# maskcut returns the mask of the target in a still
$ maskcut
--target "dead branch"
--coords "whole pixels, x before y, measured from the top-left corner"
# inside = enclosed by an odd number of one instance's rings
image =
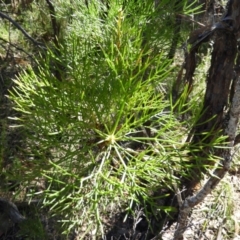
[[[49,10],[51,21],[53,31],[53,35],[54,43],[57,48],[59,48],[59,41],[58,43],[59,31],[60,27],[57,21],[56,16],[55,8],[54,7],[51,0],[46,0]]]
[[[14,48],[17,49],[17,50],[22,52],[28,56],[31,60],[35,61],[32,55],[27,52],[23,49],[12,43],[6,40],[1,37],[0,38],[0,43],[1,41],[5,43],[5,45],[9,45],[9,46]],[[2,47],[4,48],[3,44]]]
[[[46,0],[49,10],[50,16],[53,32],[53,40],[55,47],[55,52],[58,57],[60,57],[61,56],[59,40],[60,26],[57,20],[56,16],[56,12],[53,4],[51,0]],[[60,62],[56,61],[55,60],[55,64],[56,66],[54,74],[57,80],[62,81],[62,73],[63,67]]]
[[[46,48],[44,47],[46,46],[42,43],[37,41],[28,34],[19,24],[10,17],[2,12],[0,10],[0,17],[4,19],[6,19],[13,24],[16,28],[22,32],[27,39],[28,39],[34,44],[38,46]]]

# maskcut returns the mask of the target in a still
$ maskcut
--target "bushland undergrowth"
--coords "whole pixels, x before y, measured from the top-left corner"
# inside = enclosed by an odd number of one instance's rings
[[[146,239],[156,236],[169,221],[175,218],[178,211],[178,204],[173,198],[178,188],[182,188],[182,179],[190,179],[192,166],[191,157],[203,147],[198,145],[190,147],[186,139],[194,125],[201,116],[202,93],[198,92],[189,98],[188,86],[183,86],[177,100],[170,95],[171,86],[179,73],[179,68],[173,62],[184,60],[180,58],[172,59],[179,42],[183,42],[190,27],[189,22],[181,23],[183,34],[177,39],[172,40],[176,27],[176,16],[189,16],[201,11],[196,1],[190,4],[186,1],[107,1],[59,1],[53,3],[49,1],[33,2],[26,11],[28,16],[36,19],[40,24],[38,29],[32,29],[32,24],[20,15],[23,27],[37,38],[38,44],[32,47],[23,40],[23,48],[35,51],[34,61],[24,64],[24,70],[16,76],[7,96],[15,111],[7,116],[12,129],[20,129],[25,142],[19,150],[20,154],[12,156],[11,167],[5,169],[5,178],[17,181],[25,191],[26,199],[38,200],[61,224],[61,232],[68,234],[74,230],[80,239],[104,238],[111,227],[109,223],[116,215],[124,213],[124,221],[133,216],[136,209],[143,209],[143,214],[149,225],[145,234]],[[218,160],[214,155],[214,149],[222,146],[226,139],[220,135],[211,142],[211,152],[207,153],[208,164],[199,166],[211,171]],[[137,223],[134,232],[128,235],[130,240],[137,232]],[[1,142],[5,141],[6,132],[2,131]],[[6,30],[7,20],[0,27]],[[152,224],[152,218],[157,219],[157,224]],[[0,54],[6,54],[3,46]],[[5,34],[4,41],[10,40]],[[211,135],[209,130],[205,138]]]

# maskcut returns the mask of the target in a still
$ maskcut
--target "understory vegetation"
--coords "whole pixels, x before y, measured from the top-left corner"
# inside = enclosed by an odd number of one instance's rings
[[[184,198],[192,195],[192,188],[189,184],[194,178],[198,180],[204,175],[211,176],[221,158],[219,151],[227,148],[228,140],[222,129],[213,127],[196,134],[203,139],[195,142],[194,130],[206,112],[203,111],[207,72],[210,64],[211,44],[206,43],[202,45],[196,57],[198,64],[193,83],[178,80],[188,71],[184,65],[186,55],[192,46],[187,41],[190,32],[199,27],[200,19],[204,14],[202,1],[175,0],[149,1],[120,0],[62,1],[1,1],[0,3],[1,18],[0,27],[1,114],[0,123],[1,198],[7,198],[15,203],[26,220],[18,224],[14,239],[154,239],[160,239],[165,229],[178,220],[181,190]],[[228,207],[223,213],[231,223],[232,202],[225,203]],[[217,209],[219,205],[220,193],[211,207]],[[0,238],[8,234],[10,227],[4,231],[0,229]],[[230,195],[229,185],[223,184],[225,193]],[[214,1],[222,12],[225,4]],[[215,115],[203,123],[213,121]],[[195,187],[194,191],[198,191],[201,187]]]

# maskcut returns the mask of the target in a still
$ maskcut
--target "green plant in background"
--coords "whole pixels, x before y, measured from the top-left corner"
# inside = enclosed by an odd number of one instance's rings
[[[20,238],[35,240],[40,239],[47,239],[46,233],[42,221],[41,223],[41,218],[38,214],[38,210],[37,208],[31,211],[34,212],[36,216],[31,218],[27,219],[21,223],[19,225],[20,230],[18,234]]]
[[[180,123],[174,114],[173,109],[163,90],[166,79],[170,79],[171,69],[170,62],[167,58],[166,49],[170,42],[167,25],[160,21],[159,16],[167,17],[166,8],[170,10],[171,1],[161,1],[156,12],[152,1],[143,1],[145,3],[110,1],[108,6],[96,1],[92,1],[87,5],[75,3],[78,11],[74,13],[65,30],[65,35],[58,50],[60,57],[53,49],[49,49],[46,56],[41,59],[37,70],[29,69],[19,76],[10,95],[15,104],[15,108],[22,116],[14,119],[27,133],[28,148],[25,157],[21,162],[25,175],[21,178],[28,182],[38,177],[44,177],[46,182],[44,191],[34,193],[43,198],[44,205],[49,207],[52,213],[60,216],[66,232],[74,227],[81,226],[80,231],[86,232],[104,233],[102,222],[106,215],[110,216],[119,209],[124,209],[130,212],[135,203],[151,207],[154,213],[174,210],[169,206],[157,206],[157,199],[165,197],[164,192],[153,198],[154,193],[160,189],[171,189],[178,184],[179,178],[188,162],[186,149],[182,148],[183,137],[185,137],[184,123]],[[155,35],[150,35],[147,29],[159,19],[159,28]],[[61,73],[61,81],[54,74],[55,70]],[[64,14],[59,7],[59,15]]]

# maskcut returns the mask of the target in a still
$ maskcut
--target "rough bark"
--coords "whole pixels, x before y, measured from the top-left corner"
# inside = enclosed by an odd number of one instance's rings
[[[214,44],[211,59],[211,64],[207,78],[207,83],[202,112],[200,117],[194,129],[194,135],[191,141],[191,144],[194,149],[202,149],[198,153],[193,156],[191,161],[192,167],[189,174],[195,177],[186,180],[185,184],[188,189],[195,189],[195,187],[199,182],[201,178],[201,174],[205,172],[205,166],[212,163],[207,159],[211,146],[211,142],[223,132],[224,128],[225,115],[224,112],[228,108],[230,97],[230,89],[233,77],[234,63],[237,51],[237,35],[240,23],[238,18],[239,16],[236,11],[236,6],[240,10],[238,1],[233,1],[227,16],[230,20],[226,20],[224,18],[212,28],[211,33],[214,38]],[[205,133],[209,133],[208,138]],[[197,43],[201,45],[201,42]]]
[[[180,37],[181,27],[182,20],[182,16],[176,13],[175,17],[174,30],[173,34],[172,41],[169,53],[168,52],[168,57],[169,59],[173,59],[176,51],[178,42]],[[180,5],[180,7],[179,6],[180,1],[178,0],[175,3],[175,11],[182,11],[182,9],[183,5]],[[180,8],[181,9],[177,9],[179,8]]]

